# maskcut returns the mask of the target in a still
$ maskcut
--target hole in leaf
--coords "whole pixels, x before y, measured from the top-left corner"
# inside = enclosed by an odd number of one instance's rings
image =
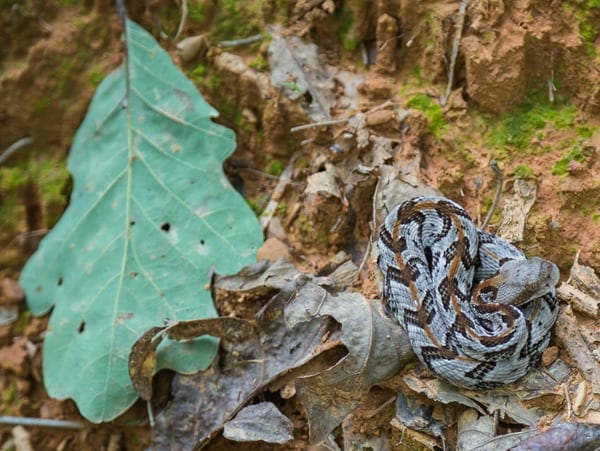
[[[79,325],[77,330],[80,335],[84,330],[85,328],[85,321],[81,321]]]
[[[130,226],[134,226],[136,223],[136,221],[135,220],[131,220],[130,222]]]
[[[170,223],[168,222],[166,222],[161,225],[161,230],[168,232],[170,229]]]
[[[205,240],[203,239],[201,239],[200,242],[201,245],[204,245],[205,244]]]
[[[59,277],[57,283],[58,286],[61,286],[63,283],[63,277]]]

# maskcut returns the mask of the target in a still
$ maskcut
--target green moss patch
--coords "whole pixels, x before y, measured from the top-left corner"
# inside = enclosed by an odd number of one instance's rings
[[[442,108],[436,100],[426,95],[426,94],[419,93],[415,95],[408,101],[407,106],[409,107],[423,112],[427,118],[429,123],[428,128],[429,131],[434,137],[439,138],[447,125],[444,117]]]

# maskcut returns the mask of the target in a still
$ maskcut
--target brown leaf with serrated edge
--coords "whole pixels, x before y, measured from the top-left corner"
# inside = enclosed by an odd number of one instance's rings
[[[135,343],[130,354],[128,367],[130,376],[134,386],[141,399],[146,400],[152,399],[152,378],[156,365],[156,350],[159,344],[162,342],[163,336],[161,332],[165,330],[166,326],[158,327],[154,327],[145,332]]]

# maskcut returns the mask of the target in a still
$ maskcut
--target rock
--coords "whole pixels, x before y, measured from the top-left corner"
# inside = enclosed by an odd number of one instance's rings
[[[204,56],[208,49],[208,41],[205,35],[198,35],[186,38],[179,42],[176,46],[176,54],[181,57],[184,61],[188,62],[194,59],[197,55]]]

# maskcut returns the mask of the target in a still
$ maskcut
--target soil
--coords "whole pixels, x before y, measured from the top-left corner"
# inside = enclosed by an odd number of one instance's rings
[[[269,82],[267,25],[278,24],[277,33],[285,38],[298,36],[317,45],[324,65],[336,76],[329,119],[346,119],[364,113],[368,133],[397,141],[394,161],[401,168],[417,153],[419,180],[463,205],[479,224],[492,205],[497,179],[488,164],[495,159],[504,177],[500,201],[489,228],[496,232],[502,221],[502,208],[513,194],[517,178],[536,185],[535,203],[527,216],[520,248],[557,263],[565,279],[577,253],[580,261],[600,274],[600,40],[600,10],[592,1],[496,0],[473,2],[467,8],[450,92],[443,108],[438,101],[444,97],[461,2],[396,0],[365,1],[253,1],[244,6],[205,0],[188,1],[188,16],[182,33],[175,39],[182,11],[177,4],[151,0],[128,5],[130,17],[151,32],[221,114],[219,121],[235,130],[239,147],[226,164],[227,176],[260,215],[271,197],[279,202],[260,258],[287,257],[302,271],[314,273],[324,268],[341,249],[360,265],[367,251],[377,178],[339,168],[363,165],[359,135],[348,122],[290,132],[290,128],[315,121],[306,105],[312,95],[292,99]],[[113,4],[105,0],[63,0],[15,2],[0,0],[0,99],[0,151],[26,135],[35,139],[0,165],[0,307],[14,307],[19,319],[0,327],[0,411],[2,415],[81,420],[74,402],[49,399],[44,390],[41,364],[42,346],[47,317],[33,318],[15,281],[28,257],[67,206],[71,183],[64,167],[69,147],[99,81],[122,62],[119,19]],[[145,449],[151,442],[142,404],[110,424],[92,425],[81,431],[27,428],[32,449]],[[208,46],[186,62],[175,47],[185,37],[206,34]],[[372,299],[378,295],[373,263],[368,259],[356,289]],[[221,41],[246,37],[263,32],[262,42],[233,48],[216,45]],[[366,418],[361,426],[371,431],[389,428],[389,416]],[[272,197],[282,171],[290,164],[291,173],[288,188]],[[360,80],[353,95],[344,92],[343,73]],[[0,426],[0,444],[12,445],[11,427]],[[304,432],[288,448],[306,448],[308,438]],[[247,315],[241,303],[225,314]],[[307,427],[300,415],[295,421],[300,430]],[[373,408],[387,397],[379,392]],[[222,438],[213,447],[228,447]]]

